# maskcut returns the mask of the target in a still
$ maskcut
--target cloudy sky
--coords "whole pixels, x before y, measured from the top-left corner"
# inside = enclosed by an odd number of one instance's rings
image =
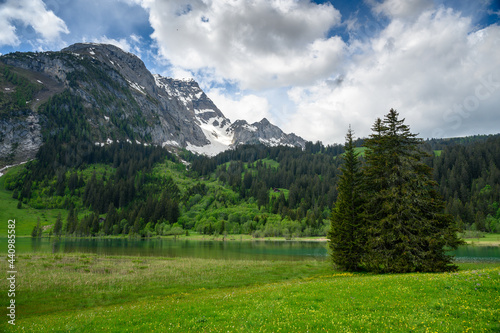
[[[344,1],[266,0],[0,0],[0,52],[57,50],[77,42],[98,42],[114,44],[141,57],[150,71],[174,78],[194,77],[230,120],[245,119],[252,123],[266,117],[287,132],[293,132],[311,141],[320,140],[327,144],[342,142],[350,124],[358,137],[367,136],[375,119],[384,115],[392,108],[397,109],[416,133],[425,138],[500,133],[500,0],[370,0]]]

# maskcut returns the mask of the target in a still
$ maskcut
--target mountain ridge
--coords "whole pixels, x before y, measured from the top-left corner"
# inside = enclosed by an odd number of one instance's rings
[[[197,153],[213,155],[241,144],[256,143],[305,147],[305,140],[293,134],[287,134],[266,119],[251,125],[240,121],[232,123],[217,107],[194,80],[181,80],[164,77],[150,72],[139,57],[112,45],[88,43],[77,43],[58,51],[36,53],[18,52],[0,56],[1,68],[14,73],[18,77],[24,77],[32,84],[39,84],[38,91],[26,99],[26,104],[12,102],[3,108],[0,122],[1,164],[20,162],[33,158],[48,132],[55,135],[63,130],[67,124],[62,123],[52,129],[50,116],[39,111],[40,105],[66,90],[73,96],[81,99],[84,122],[80,125],[89,129],[83,130],[90,140],[100,144],[111,141],[131,141],[177,148],[185,148]],[[0,88],[2,100],[8,100],[21,89],[4,73],[0,73]],[[62,110],[72,107],[68,104],[52,106]],[[19,128],[36,128],[28,133],[19,132]],[[21,152],[20,146],[28,148]]]

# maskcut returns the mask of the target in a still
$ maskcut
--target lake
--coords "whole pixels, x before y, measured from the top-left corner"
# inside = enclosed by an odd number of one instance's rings
[[[323,242],[281,241],[267,241],[263,240],[249,241],[226,241],[157,239],[142,240],[138,239],[77,239],[73,238],[49,239],[16,238],[16,255],[27,253],[70,253],[74,252],[83,253],[91,253],[110,256],[117,255],[166,257],[185,257],[242,260],[246,259],[255,260],[323,260],[328,259],[327,244]],[[500,246],[464,246],[451,253],[460,261],[466,260],[493,261],[500,261]],[[7,253],[7,238],[0,238],[0,249],[3,249],[3,253]]]

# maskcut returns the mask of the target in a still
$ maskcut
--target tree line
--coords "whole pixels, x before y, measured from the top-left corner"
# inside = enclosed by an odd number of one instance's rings
[[[309,225],[316,225],[324,216],[327,210],[331,208],[337,197],[336,185],[338,178],[339,157],[345,152],[344,147],[338,145],[324,146],[320,143],[307,142],[305,150],[287,147],[241,146],[211,158],[202,156],[192,157],[192,171],[204,176],[214,172],[223,183],[228,185],[243,198],[252,197],[256,199],[260,206],[265,206],[269,211],[298,221],[309,214]],[[433,169],[432,178],[439,183],[438,190],[445,200],[445,212],[451,214],[461,229],[491,232],[500,232],[500,135],[445,139],[433,139],[419,142],[419,149],[429,154],[422,155],[420,160]],[[266,196],[269,190],[276,188],[283,188],[289,191],[287,196],[283,195]],[[352,147],[364,146],[366,139],[355,139]],[[267,159],[279,162],[276,168],[260,161]],[[361,163],[366,163],[366,156],[359,156]]]
[[[439,182],[439,190],[446,202],[446,211],[454,216],[459,226],[466,229],[500,233],[500,135],[480,139],[468,144],[448,146],[443,149],[441,155],[433,160],[434,174],[434,179]]]

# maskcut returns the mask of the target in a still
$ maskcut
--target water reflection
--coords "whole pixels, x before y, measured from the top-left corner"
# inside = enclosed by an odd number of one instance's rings
[[[326,243],[316,242],[281,241],[201,241],[178,240],[168,239],[151,239],[147,240],[122,238],[118,239],[90,239],[58,238],[45,239],[16,238],[16,254],[36,252],[43,253],[72,253],[76,252],[91,253],[102,255],[156,256],[161,257],[187,257],[238,260],[248,259],[257,260],[326,260],[328,256]],[[458,259],[471,258],[478,260],[489,260],[500,261],[500,247],[472,246],[464,246],[453,253]],[[0,248],[7,249],[7,238],[0,238]]]

